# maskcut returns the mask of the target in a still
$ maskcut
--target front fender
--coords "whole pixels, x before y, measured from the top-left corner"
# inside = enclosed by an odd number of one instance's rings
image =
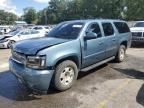
[[[64,60],[71,59],[69,60],[73,59],[72,60],[74,59],[74,62],[78,65],[79,69],[81,66],[81,62],[79,61],[81,61],[80,57],[77,56],[79,55],[72,53],[68,54],[62,55],[55,60],[53,64],[55,66],[58,62],[62,60],[62,61]]]
[[[57,45],[47,48],[39,52],[38,55],[44,55],[48,56],[45,58],[47,58],[46,60],[46,64],[48,67],[55,66],[56,63],[60,60],[64,59],[68,57],[77,57],[78,61],[79,65],[80,64],[81,58],[81,49],[79,40],[74,40],[72,41],[71,41]]]

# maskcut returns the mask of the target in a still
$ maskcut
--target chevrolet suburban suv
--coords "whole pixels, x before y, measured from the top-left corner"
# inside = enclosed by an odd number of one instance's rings
[[[37,91],[46,92],[51,84],[53,86],[58,90],[63,91],[69,89],[73,85],[77,78],[80,71],[83,72],[90,70],[98,66],[108,62],[115,59],[119,62],[121,62],[124,60],[126,51],[129,46],[130,46],[131,42],[131,34],[130,30],[125,22],[120,20],[104,20],[100,19],[98,20],[80,20],[63,22],[57,25],[47,36],[47,37],[22,41],[15,44],[12,48],[12,55],[9,62],[10,64],[10,69],[19,81],[27,86],[27,87]]]

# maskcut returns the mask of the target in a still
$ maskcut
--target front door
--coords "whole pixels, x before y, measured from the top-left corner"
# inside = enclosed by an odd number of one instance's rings
[[[82,53],[83,60],[82,63],[83,64],[82,67],[84,67],[82,68],[87,67],[100,61],[104,59],[105,57],[105,53],[106,45],[104,41],[105,41],[105,37],[102,36],[102,33],[100,27],[98,23],[93,23],[89,25],[87,29],[85,34],[89,33],[87,32],[92,32],[97,34],[97,38],[89,40],[84,40],[84,47]]]

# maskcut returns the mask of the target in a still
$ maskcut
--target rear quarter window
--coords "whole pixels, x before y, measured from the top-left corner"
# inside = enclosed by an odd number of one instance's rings
[[[126,33],[130,32],[130,30],[127,24],[123,22],[114,22],[114,24],[117,29],[119,33]]]

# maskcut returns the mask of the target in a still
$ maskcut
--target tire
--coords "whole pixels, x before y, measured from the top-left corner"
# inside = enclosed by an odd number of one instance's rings
[[[118,52],[116,56],[116,61],[119,62],[123,62],[125,58],[126,52],[126,47],[124,45],[120,45]]]
[[[53,79],[53,81],[52,81],[55,88],[60,91],[64,91],[72,87],[72,86],[77,79],[78,74],[78,70],[77,66],[73,61],[67,60],[57,65]]]
[[[11,46],[16,42],[14,41],[9,41],[8,45],[6,46],[9,48],[13,47]]]

